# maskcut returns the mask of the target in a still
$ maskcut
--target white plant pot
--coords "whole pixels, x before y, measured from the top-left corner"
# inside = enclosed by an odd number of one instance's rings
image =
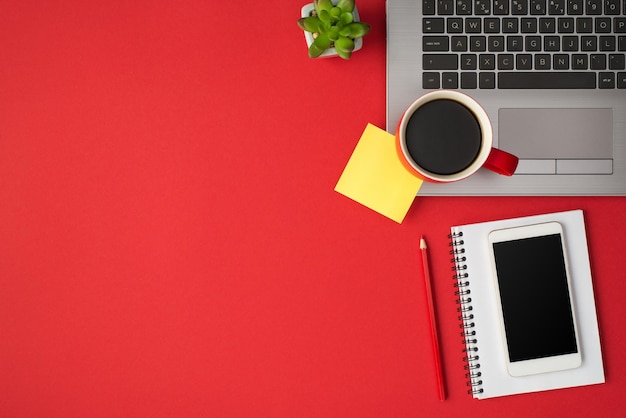
[[[314,4],[310,3],[302,7],[301,12],[301,17],[308,17],[314,9]],[[327,48],[318,58],[336,57],[338,54],[335,48]],[[305,38],[307,45],[307,50],[314,41],[313,33],[304,31]],[[355,46],[353,53],[361,49],[363,44],[363,38],[358,38],[354,40]],[[354,21],[356,22],[360,21],[360,20],[356,5],[353,11]],[[333,0],[333,4],[337,4],[337,0]]]

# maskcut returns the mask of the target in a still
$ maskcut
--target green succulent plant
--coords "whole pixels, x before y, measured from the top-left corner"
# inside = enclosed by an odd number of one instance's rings
[[[308,51],[309,57],[316,58],[329,48],[334,47],[341,58],[345,59],[349,59],[355,47],[355,40],[362,37],[370,31],[370,25],[362,22],[355,22],[353,13],[355,6],[355,0],[338,0],[335,5],[331,0],[314,0],[314,10],[310,16],[298,19],[298,26],[305,31],[310,32],[314,34],[314,41],[310,46]]]

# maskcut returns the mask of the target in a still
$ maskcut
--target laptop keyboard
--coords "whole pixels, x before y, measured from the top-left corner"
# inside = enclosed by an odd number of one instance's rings
[[[422,47],[423,89],[626,89],[626,0],[420,0],[422,4]]]

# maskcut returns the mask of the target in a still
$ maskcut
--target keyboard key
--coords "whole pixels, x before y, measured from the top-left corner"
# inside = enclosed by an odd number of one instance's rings
[[[546,0],[530,0],[530,14],[533,15],[545,15],[546,13]]]
[[[626,56],[623,54],[610,54],[609,57],[609,69],[612,70],[622,70],[626,69]]]
[[[446,89],[458,89],[458,73],[454,72],[444,72],[442,75],[442,87]]]
[[[556,22],[555,18],[540,18],[539,21],[539,32],[542,33],[556,33]]]
[[[508,36],[507,39],[507,51],[512,52],[519,52],[523,51],[523,49],[524,41],[522,36]]]
[[[512,0],[511,3],[511,14],[516,15],[527,15],[528,13],[528,0]]]
[[[620,13],[620,0],[606,0],[605,2],[604,13],[607,15],[619,15]],[[626,14],[626,11],[622,12]]]
[[[445,22],[443,18],[423,18],[423,33],[444,33],[445,26],[444,25]]]
[[[447,18],[447,33],[463,33],[463,22],[462,18]]]
[[[477,77],[476,73],[470,72],[465,72],[461,73],[461,88],[466,89],[476,89],[478,86],[477,81]]]
[[[478,58],[476,54],[462,54],[461,57],[461,69],[464,70],[476,70],[478,67]]]
[[[474,0],[474,14],[479,15],[489,15],[491,12],[491,0]]]
[[[449,49],[449,38],[446,36],[423,36],[423,51],[429,52],[438,51],[447,52]]]
[[[541,51],[541,37],[537,36],[529,36],[525,38],[525,47],[526,51],[531,52]]]
[[[626,89],[626,72],[621,72],[617,74],[617,88],[620,89]]]
[[[576,36],[564,36],[562,39],[562,47],[563,51],[568,52],[574,52],[578,51],[579,45],[579,38]]]
[[[572,18],[559,18],[558,21],[558,33],[574,33],[574,19]]]
[[[505,49],[505,40],[503,36],[489,36],[488,39],[488,50],[491,52],[503,52]]]
[[[453,15],[454,13],[454,0],[437,0],[437,11],[438,15]]]
[[[549,51],[554,52],[559,51],[561,50],[560,41],[560,37],[556,36],[548,36],[544,37],[544,51]]]
[[[602,51],[616,51],[616,38],[612,36],[600,36],[599,41],[599,50]]]
[[[549,0],[548,5],[548,13],[551,15],[564,15],[565,11],[565,0]]]
[[[514,58],[513,54],[500,54],[497,56],[498,66],[498,70],[513,70],[514,68]]]
[[[466,36],[453,36],[451,39],[451,51],[456,52],[466,52],[468,49],[468,41]]]
[[[604,54],[592,54],[590,57],[590,69],[595,70],[605,70],[607,67],[607,56]]]
[[[587,70],[588,68],[588,55],[584,54],[573,54],[572,57],[572,69],[577,70]]]
[[[498,18],[485,18],[484,21],[484,29],[483,29],[485,33],[499,33],[500,31],[500,19]]]
[[[615,88],[615,73],[609,72],[600,72],[598,76],[598,87],[601,89],[611,89]]]
[[[593,19],[591,18],[584,17],[580,18],[576,18],[576,32],[579,33],[592,33],[593,31]]]
[[[479,57],[479,68],[482,70],[494,70],[495,68],[495,55],[493,54],[481,54]]]
[[[567,54],[555,54],[553,57],[553,68],[556,70],[568,70],[569,68],[569,55]]]
[[[489,72],[481,72],[479,75],[479,87],[482,89],[495,89],[495,73]],[[512,74],[510,73],[502,73],[505,74]]]
[[[535,69],[538,70],[550,70],[551,68],[551,55],[547,54],[537,54],[534,56],[535,60]]]
[[[504,18],[502,22],[502,32],[505,33],[518,33],[519,29],[519,22],[518,18]]]
[[[590,52],[597,51],[597,37],[593,36],[585,36],[581,37],[581,51],[586,51]]]
[[[535,18],[522,18],[521,21],[521,32],[524,33],[536,33],[537,31],[538,26],[537,19]]]
[[[467,18],[465,21],[465,32],[468,33],[480,33],[482,32],[482,28],[481,19],[479,18]]]
[[[626,33],[626,17],[616,17],[613,22],[614,32],[617,33]],[[626,14],[626,9],[625,12]]]
[[[457,0],[456,5],[456,14],[459,15],[471,15],[472,13],[472,0]]]
[[[583,0],[568,0],[567,13],[570,15],[582,15],[583,13],[584,6],[583,5]]]
[[[486,37],[482,36],[471,36],[470,39],[470,51],[477,52],[482,52],[486,51]]]
[[[596,77],[595,73],[576,72],[503,72],[498,74],[498,87],[504,89],[596,89]]]
[[[518,54],[520,55],[516,55],[516,69],[519,70],[531,70],[532,68],[532,55],[528,54]]]
[[[423,69],[428,70],[458,70],[458,57],[456,54],[452,55],[444,54],[423,54]]]
[[[422,84],[422,88],[427,89],[436,89],[440,88],[440,74],[437,72],[425,72],[424,74],[423,72]]]
[[[434,0],[423,0],[422,7],[422,14],[425,16],[431,15],[435,15],[436,11],[436,1]]]
[[[585,0],[585,6],[586,14],[591,15],[598,15],[602,14],[602,0]]]
[[[611,18],[607,18],[599,17],[600,18],[595,18],[595,32],[598,33],[611,33]]]
[[[496,15],[508,15],[509,13],[509,0],[493,0],[493,14]]]

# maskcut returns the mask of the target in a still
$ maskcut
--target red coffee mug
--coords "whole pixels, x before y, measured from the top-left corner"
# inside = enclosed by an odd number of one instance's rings
[[[518,158],[511,154],[493,147],[493,130],[488,116],[484,109],[471,97],[457,91],[447,90],[436,90],[421,96],[407,108],[398,125],[396,133],[396,146],[399,157],[406,169],[426,181],[442,183],[457,181],[468,177],[483,167],[499,174],[510,176],[514,174],[518,163]],[[480,128],[480,141],[476,155],[470,164],[456,172],[447,174],[435,173],[419,165],[411,155],[407,146],[407,138],[406,133],[409,122],[414,113],[426,104],[438,100],[447,100],[455,102],[469,110]],[[454,120],[448,122],[454,124]]]

